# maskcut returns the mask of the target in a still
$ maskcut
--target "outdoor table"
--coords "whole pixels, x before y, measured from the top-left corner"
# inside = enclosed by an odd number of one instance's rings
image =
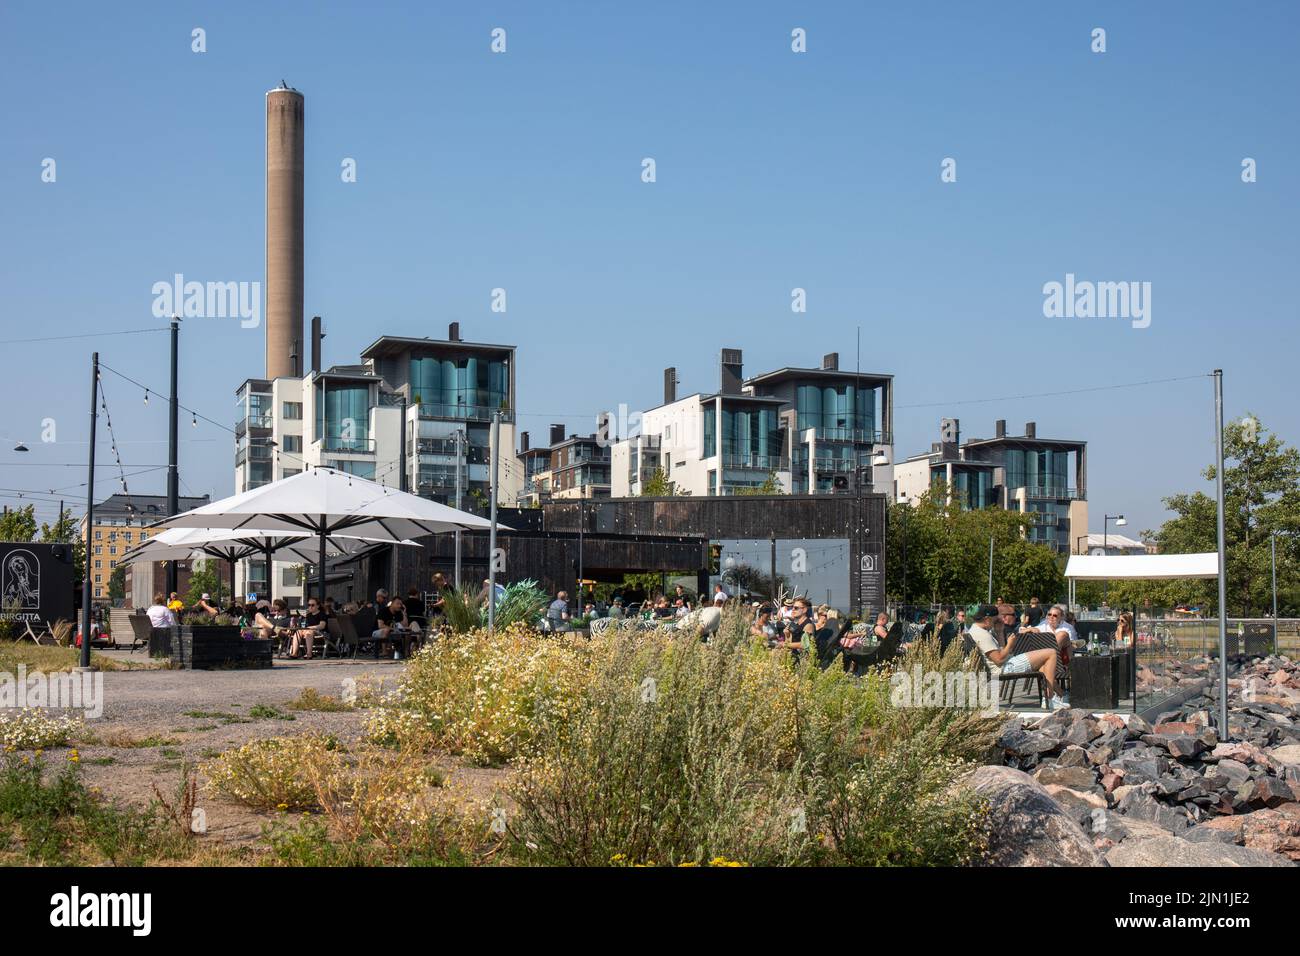
[[[1070,672],[1070,690],[1072,706],[1113,711],[1118,707],[1121,688],[1130,666],[1127,653],[1110,654],[1082,653],[1073,656]]]

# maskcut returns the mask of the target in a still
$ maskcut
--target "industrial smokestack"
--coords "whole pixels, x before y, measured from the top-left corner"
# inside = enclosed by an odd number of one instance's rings
[[[266,379],[300,375],[300,344],[303,340],[304,293],[304,98],[299,91],[280,87],[266,93],[266,258],[265,275]]]

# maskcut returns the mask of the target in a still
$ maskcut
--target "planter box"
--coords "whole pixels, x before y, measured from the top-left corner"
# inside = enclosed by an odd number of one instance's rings
[[[272,641],[264,639],[245,639],[239,626],[201,625],[197,626],[182,626],[174,629],[171,658],[178,667],[189,669],[271,668],[273,653]]]
[[[175,640],[175,632],[177,628],[166,627],[162,628],[151,627],[148,645],[148,653],[150,657],[172,657]]]

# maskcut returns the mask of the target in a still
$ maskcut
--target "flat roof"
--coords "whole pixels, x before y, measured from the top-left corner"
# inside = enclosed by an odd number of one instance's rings
[[[745,385],[760,383],[773,383],[792,379],[814,377],[845,379],[860,379],[881,382],[893,381],[893,374],[864,372],[840,369],[784,367],[780,369],[760,374],[744,381]]]
[[[1079,440],[1059,439],[1022,436],[1006,436],[982,439],[967,439],[960,447],[964,448],[972,446],[987,446],[1001,444],[1027,446],[1058,446],[1085,447],[1088,442]]]
[[[361,352],[361,358],[367,359],[383,355],[391,355],[398,354],[421,347],[473,351],[507,351],[513,353],[517,347],[512,345],[481,343],[423,337],[381,336]]]
[[[765,404],[774,404],[781,405],[786,404],[786,400],[775,396],[760,396],[741,393],[726,393],[716,392],[711,394],[701,393],[695,393],[678,398],[671,402],[661,403],[644,410],[641,415],[663,408],[695,399],[700,403],[713,400],[720,397],[726,400],[733,400]]]

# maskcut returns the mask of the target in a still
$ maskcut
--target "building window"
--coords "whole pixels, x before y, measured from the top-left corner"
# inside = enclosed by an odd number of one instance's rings
[[[298,435],[285,435],[283,438],[283,451],[287,453],[300,453],[302,450],[302,436]]]
[[[102,531],[96,528],[94,538],[99,541],[102,537]]]
[[[95,580],[96,584],[101,583],[102,579],[102,574],[95,574]],[[98,594],[98,589],[97,592]]]
[[[303,416],[303,404],[300,402],[293,402],[285,401],[283,404],[283,418],[286,420],[301,420]]]
[[[102,561],[97,559],[95,562],[95,568],[99,570],[102,566]]]

